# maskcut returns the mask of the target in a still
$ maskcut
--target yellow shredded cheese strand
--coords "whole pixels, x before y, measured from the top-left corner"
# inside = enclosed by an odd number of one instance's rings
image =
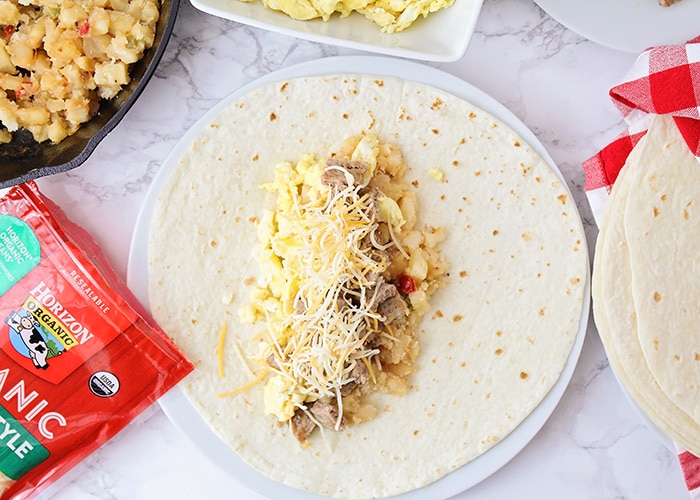
[[[375,383],[376,385],[377,380],[373,369],[372,368],[371,364],[367,358],[362,358],[362,360],[367,368],[371,378],[374,384]]]
[[[226,323],[223,323],[220,333],[218,343],[217,349],[217,353],[219,373],[220,378],[224,378],[225,374],[224,373],[224,368],[223,351],[225,339],[226,331]]]
[[[258,383],[263,380],[267,373],[267,370],[263,370],[257,377],[246,384],[238,388],[228,392],[222,393],[217,394],[217,397],[222,398],[228,397],[247,391]]]

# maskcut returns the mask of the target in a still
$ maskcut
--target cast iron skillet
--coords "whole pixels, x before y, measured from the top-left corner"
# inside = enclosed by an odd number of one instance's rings
[[[10,143],[0,145],[0,189],[45,176],[67,171],[80,165],[89,157],[99,143],[120,121],[142,92],[152,75],[165,49],[174,25],[179,5],[179,0],[161,0],[160,14],[153,46],[145,52],[144,57],[130,67],[131,81],[111,100],[101,102],[99,112],[73,135],[54,145],[49,142],[37,143],[29,132],[22,130],[16,131]]]

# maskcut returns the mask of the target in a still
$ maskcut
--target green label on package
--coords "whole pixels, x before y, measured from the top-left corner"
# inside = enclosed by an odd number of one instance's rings
[[[40,263],[40,245],[34,232],[24,221],[12,216],[0,214],[0,295],[2,295]]]
[[[21,424],[4,408],[0,406],[0,471],[13,480],[17,479],[49,457],[49,451]]]

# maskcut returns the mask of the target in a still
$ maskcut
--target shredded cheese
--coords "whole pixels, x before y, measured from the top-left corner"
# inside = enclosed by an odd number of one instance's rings
[[[220,378],[225,378],[224,369],[223,351],[226,333],[226,323],[223,323],[220,333],[218,343],[217,349],[217,353],[219,373]]]
[[[257,384],[262,381],[267,374],[267,371],[262,371],[257,377],[246,384],[238,388],[228,392],[216,394],[218,398],[224,398],[232,396],[246,391],[253,387]]]
[[[352,359],[369,358],[379,351],[364,347],[363,342],[369,329],[375,329],[380,316],[372,310],[372,298],[365,295],[365,289],[375,284],[366,277],[371,273],[380,274],[388,267],[384,256],[361,249],[361,244],[372,235],[377,226],[369,195],[358,193],[364,185],[351,185],[336,193],[329,189],[327,201],[313,200],[303,203],[298,197],[294,198],[291,213],[286,215],[295,217],[291,222],[296,229],[296,237],[301,240],[298,246],[306,250],[286,258],[284,267],[298,272],[300,276],[290,276],[291,280],[297,279],[301,284],[294,298],[295,303],[303,304],[304,312],[290,314],[281,325],[282,329],[295,332],[294,336],[287,339],[287,344],[278,361],[282,361],[281,369],[297,380],[317,398],[336,396],[349,377],[348,362]],[[346,296],[355,296],[353,307],[339,308]],[[289,258],[296,262],[287,263]]]
[[[358,377],[357,367],[365,369],[369,379],[377,385],[382,367],[381,352],[368,339],[397,339],[397,335],[378,311],[379,292],[384,276],[395,275],[387,251],[393,251],[409,263],[414,247],[400,244],[399,233],[411,230],[416,215],[411,211],[404,212],[402,198],[389,198],[373,179],[381,148],[376,137],[367,134],[356,142],[350,159],[365,162],[368,167],[361,179],[357,180],[352,172],[341,163],[327,164],[311,155],[303,155],[297,163],[283,162],[274,167],[274,180],[260,187],[277,195],[276,209],[265,213],[258,223],[259,252],[256,257],[260,263],[262,277],[256,289],[251,290],[249,307],[241,316],[266,322],[265,334],[257,338],[262,347],[256,360],[271,377],[266,381],[264,392],[265,412],[277,416],[279,421],[291,420],[292,408],[305,412],[313,420],[306,406],[320,400],[336,402],[338,412],[335,428],[340,429],[343,413],[343,388]],[[408,184],[402,177],[394,179],[383,170],[381,182],[399,182],[386,192],[407,192]],[[322,182],[324,171],[333,176],[339,175],[346,183]],[[237,393],[253,386],[253,382],[231,393]],[[394,165],[392,171],[403,172],[405,168]]]

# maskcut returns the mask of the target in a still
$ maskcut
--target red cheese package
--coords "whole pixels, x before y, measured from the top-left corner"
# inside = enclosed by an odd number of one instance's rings
[[[193,366],[148,315],[110,265],[95,241],[80,227],[69,220],[60,208],[42,194],[33,181],[10,189],[0,201],[0,484],[1,498],[32,498],[53,483],[113,436],[193,370]]]

